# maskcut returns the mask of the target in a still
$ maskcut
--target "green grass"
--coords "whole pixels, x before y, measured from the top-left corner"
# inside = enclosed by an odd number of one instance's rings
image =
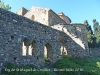
[[[44,58],[46,62],[49,61],[48,57],[46,56],[44,56]]]
[[[63,68],[67,69],[68,69],[68,70],[61,72],[62,71],[57,71],[55,72],[59,75],[100,75],[100,57],[85,58],[70,58],[63,56],[63,59],[57,61],[54,65],[55,68],[60,69],[65,69]],[[73,71],[70,70],[71,68],[72,70]],[[69,70],[71,71],[68,71]],[[77,71],[78,70],[80,71]]]
[[[55,71],[57,75],[100,75],[100,57],[94,57],[88,58],[90,57],[86,58],[69,58],[63,55],[63,59],[58,60],[55,64],[54,62],[54,73]],[[5,67],[11,70],[12,68],[17,70],[13,71],[12,69],[11,73],[8,69],[8,73],[7,71],[3,71],[3,74],[0,75],[52,75],[54,74],[50,71],[29,71],[28,69],[33,68],[31,69],[38,70],[35,66],[31,65],[29,65],[23,66],[25,65],[17,66],[15,65],[10,63],[6,63],[5,66]],[[27,69],[27,72],[25,70],[23,71],[15,71],[22,68],[25,69]],[[45,58],[46,61],[49,59]],[[42,68],[42,70],[45,69],[47,68]]]

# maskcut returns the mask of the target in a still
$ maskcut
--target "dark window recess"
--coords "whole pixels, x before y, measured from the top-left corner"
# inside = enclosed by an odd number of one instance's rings
[[[38,57],[37,58],[38,60]]]
[[[47,33],[46,30],[45,33]]]
[[[14,57],[14,60],[18,59],[16,58],[18,57]]]
[[[11,39],[14,39],[14,36],[11,36]]]
[[[47,33],[49,32],[45,31],[46,34],[49,34]]]

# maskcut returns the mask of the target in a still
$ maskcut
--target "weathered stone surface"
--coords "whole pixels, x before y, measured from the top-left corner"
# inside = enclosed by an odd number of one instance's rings
[[[72,56],[75,57],[83,57],[88,55],[88,47],[86,35],[85,29],[86,30],[85,26],[83,25],[73,24],[75,25],[68,24],[64,25],[64,24],[61,25],[56,23],[62,23],[63,20],[57,18],[57,14],[55,17],[52,13],[52,16],[49,16],[50,19],[48,21],[51,19],[53,20],[50,25],[52,25],[52,26],[51,27],[43,24],[41,20],[41,23],[34,21],[22,16],[15,14],[11,12],[0,9],[0,45],[0,60],[13,63],[20,65],[21,64],[33,64],[39,67],[43,66],[45,65],[44,54],[44,47],[46,47],[47,51],[47,56],[50,60],[52,64],[53,63],[57,61],[59,59],[61,59],[61,52],[63,48],[60,47],[64,47],[64,52],[68,52],[65,54],[70,57]],[[45,12],[46,13],[43,9],[43,11],[39,13]],[[36,20],[39,18],[38,16]],[[52,24],[57,24],[55,25]],[[54,20],[55,19],[57,20]]]
[[[100,57],[100,48],[90,48],[89,51],[89,56],[95,56],[96,58],[96,56]]]
[[[58,14],[60,18],[64,20],[67,24],[70,24],[71,23],[71,19],[62,12]]]
[[[50,9],[46,8],[38,7],[34,7],[34,6],[30,9],[31,10],[27,12],[24,16],[32,20],[39,22],[48,26],[53,26],[51,25],[62,23],[62,24],[66,24],[66,22],[62,19],[54,12]],[[19,15],[21,14],[19,13],[18,13]],[[35,16],[34,17],[34,18],[31,17]]]

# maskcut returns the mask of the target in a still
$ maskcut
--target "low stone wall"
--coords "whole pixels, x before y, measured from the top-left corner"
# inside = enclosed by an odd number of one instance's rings
[[[100,48],[90,48],[89,53],[90,56],[100,56]]]

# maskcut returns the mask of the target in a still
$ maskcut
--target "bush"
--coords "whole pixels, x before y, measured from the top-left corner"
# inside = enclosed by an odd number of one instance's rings
[[[98,67],[100,67],[100,63],[96,62],[97,60],[96,59],[97,59],[99,58],[95,58],[95,59],[94,61],[93,58],[88,58],[90,59],[84,58],[69,58],[63,55],[63,59],[58,60],[54,65],[55,68],[59,70],[60,69],[64,69],[64,71],[57,71],[55,72],[59,75],[99,75],[100,74],[100,70],[99,72],[100,68]]]
[[[55,63],[54,64],[54,72],[58,73],[56,74],[59,75],[100,75],[100,59],[99,57],[85,58],[69,58],[64,55],[63,54],[63,58],[59,60]],[[28,65],[24,66],[24,65],[19,66],[9,63],[5,63],[5,65],[4,65],[6,68],[11,70],[12,68],[12,71],[7,70],[9,71],[4,71],[2,75],[53,75],[53,72],[49,71],[40,71],[41,70],[39,69],[38,69],[33,65]],[[18,69],[25,69],[22,71],[18,71]],[[33,71],[27,70],[29,69],[33,69],[31,70]],[[42,68],[42,70],[45,69],[47,68]],[[16,69],[15,71],[13,70]],[[36,70],[36,71],[34,71],[33,70]],[[38,70],[39,70],[38,72],[37,69]],[[28,71],[25,71],[26,70]]]

